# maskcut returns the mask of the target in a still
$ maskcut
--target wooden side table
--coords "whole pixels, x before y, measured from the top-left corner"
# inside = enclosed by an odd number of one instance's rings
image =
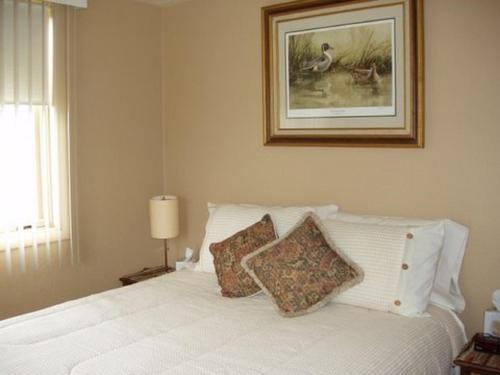
[[[166,270],[164,266],[160,266],[156,267],[147,267],[142,270],[135,273],[130,274],[123,276],[119,279],[124,286],[132,284],[143,281],[169,273],[175,271],[175,269],[170,267]]]
[[[477,335],[476,334],[461,353],[457,357],[454,361],[454,364],[460,367],[460,374],[463,375],[475,374],[496,375],[500,374],[500,355],[499,355],[476,351],[474,349],[474,342]]]

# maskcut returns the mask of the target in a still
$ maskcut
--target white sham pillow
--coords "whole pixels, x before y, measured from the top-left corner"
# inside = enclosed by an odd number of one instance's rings
[[[365,274],[365,278],[363,282],[337,297],[334,301],[340,303],[348,304],[412,317],[424,315],[428,305],[432,289],[444,233],[443,225],[439,223],[418,227],[357,223],[331,219],[322,222],[336,246],[362,268]]]
[[[463,311],[465,307],[465,300],[460,290],[458,282],[461,267],[467,243],[469,231],[467,227],[448,219],[429,220],[368,215],[359,215],[342,212],[338,212],[336,218],[340,220],[358,223],[366,223],[383,225],[410,226],[418,226],[441,223],[444,225],[444,238],[430,300],[431,303],[442,308],[454,310],[459,313]]]
[[[338,209],[336,205],[290,207],[270,206],[264,206],[245,204],[220,204],[208,203],[209,216],[205,230],[205,236],[200,249],[200,258],[195,269],[197,271],[215,273],[215,269],[213,263],[213,257],[209,250],[210,243],[219,242],[229,237],[259,220],[266,214],[270,214],[279,238],[297,223],[298,223],[306,212],[313,212],[322,219],[334,217]]]

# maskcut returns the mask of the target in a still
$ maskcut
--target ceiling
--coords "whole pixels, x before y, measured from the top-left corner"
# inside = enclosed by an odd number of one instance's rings
[[[135,0],[137,1],[163,7],[166,7],[171,6],[182,2],[191,1],[189,0]]]

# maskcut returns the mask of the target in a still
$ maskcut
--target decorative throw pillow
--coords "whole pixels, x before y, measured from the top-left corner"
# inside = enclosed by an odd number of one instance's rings
[[[242,265],[264,292],[273,299],[277,308],[281,315],[289,317],[302,315],[315,310],[329,302],[334,296],[361,282],[364,276],[363,271],[334,246],[316,215],[311,213],[305,215],[302,220],[283,237],[242,258]]]
[[[226,297],[243,297],[252,295],[260,291],[260,288],[241,266],[241,259],[246,255],[254,251],[271,242],[277,238],[270,215],[266,214],[260,221],[235,234],[221,242],[210,244],[210,251],[214,258],[214,265],[222,295]]]

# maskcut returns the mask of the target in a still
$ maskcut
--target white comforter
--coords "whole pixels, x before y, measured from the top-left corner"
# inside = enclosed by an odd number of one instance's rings
[[[264,295],[238,299],[223,298],[217,294],[215,275],[190,271],[180,271],[169,275],[62,304],[40,311],[0,322],[0,374],[52,375],[177,374],[382,374],[449,374],[452,357],[465,341],[461,327],[453,314],[437,308],[430,308],[430,318],[410,318],[333,303],[309,315],[295,318],[283,318],[274,311],[272,305]]]

